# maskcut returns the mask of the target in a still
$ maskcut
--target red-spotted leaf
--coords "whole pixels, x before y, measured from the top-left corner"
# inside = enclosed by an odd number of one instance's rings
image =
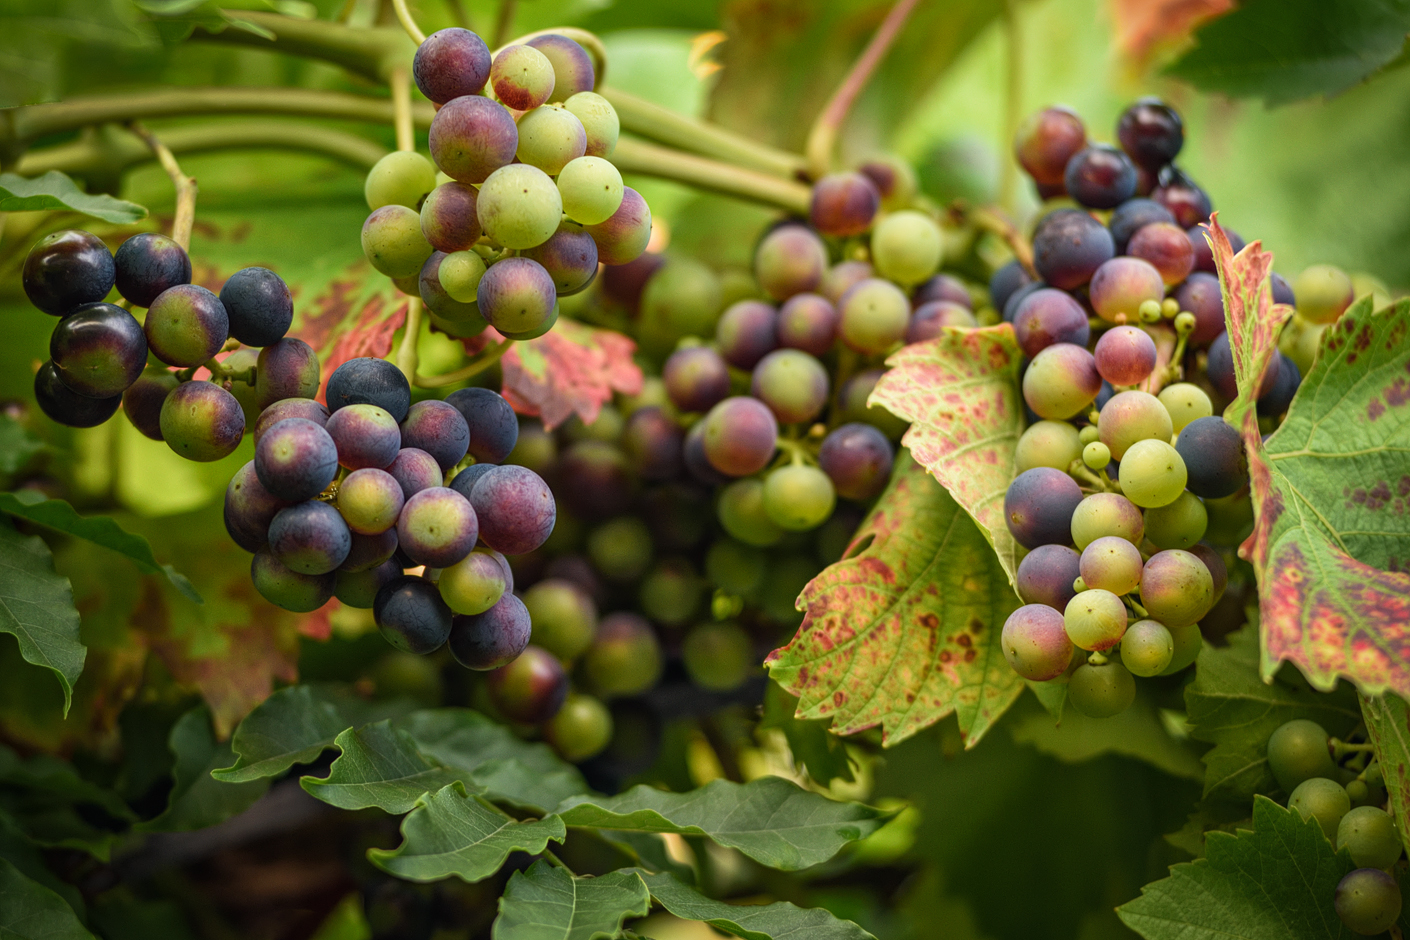
[[[902,454],[890,486],[858,530],[844,560],[828,567],[804,589],[799,605],[806,605],[804,622],[790,644],[772,653],[767,662],[772,678],[799,698],[799,718],[832,718],[834,731],[846,734],[881,725],[885,744],[894,745],[955,711],[969,747],[975,744],[1022,692],[1023,680],[1006,663],[997,640],[1005,618],[1019,603],[998,560],[978,526],[947,491],[919,465]]]
[[[1015,445],[1022,430],[1023,412],[1016,378],[1023,357],[1009,323],[981,329],[948,328],[937,339],[904,347],[887,360],[891,368],[878,383],[869,400],[912,423],[902,443],[979,525],[1012,583],[1018,560],[1017,548],[1003,516],[1003,498],[1013,474]]]
[[[636,343],[620,333],[588,326],[572,320],[560,319],[549,333],[535,339],[514,344],[502,358],[503,394],[518,413],[539,417],[547,428],[553,428],[576,413],[586,425],[595,421],[602,406],[610,401],[615,392],[631,395],[640,392],[643,381],[642,371],[632,360]]]

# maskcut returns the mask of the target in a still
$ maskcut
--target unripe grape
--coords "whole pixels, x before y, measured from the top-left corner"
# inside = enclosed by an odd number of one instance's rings
[[[577,117],[560,106],[541,106],[520,117],[518,124],[519,137],[516,155],[523,163],[537,167],[550,176],[557,176],[567,164],[584,156],[586,149],[586,132]],[[612,213],[608,213],[597,221],[602,221]]]
[[[753,645],[746,633],[734,623],[712,623],[694,627],[682,643],[682,656],[687,673],[696,685],[712,691],[728,691],[741,685],[755,667]]]
[[[810,224],[820,233],[837,237],[858,235],[869,229],[880,205],[880,195],[875,186],[868,178],[859,173],[846,172],[826,175],[816,181],[812,190],[809,214]]]
[[[245,428],[244,414],[237,399],[223,388],[210,382],[192,381],[180,385],[165,397],[160,414],[160,427],[163,439],[173,451],[189,460],[207,462],[218,460],[232,453],[241,441]],[[121,400],[116,395],[113,399],[94,400],[112,402],[111,414]]]
[[[648,281],[642,296],[638,335],[643,346],[651,351],[662,352],[672,348],[682,336],[706,337],[716,330],[723,306],[719,276],[707,266],[691,258],[673,258]]]
[[[508,588],[507,578],[500,562],[487,550],[477,548],[460,561],[442,570],[437,585],[443,599],[453,612],[464,615],[481,614],[497,604]]]
[[[766,354],[777,348],[777,311],[770,305],[758,300],[745,300],[737,302],[724,311],[717,324],[715,337],[721,355],[730,364],[738,368],[752,370]]]
[[[763,504],[768,517],[777,525],[789,531],[807,531],[821,525],[831,514],[835,504],[835,491],[829,477],[817,467],[799,464],[780,467],[769,474],[764,483]]]
[[[1060,613],[1077,592],[1072,587],[1080,572],[1080,555],[1066,545],[1042,545],[1028,553],[1021,561],[1016,573],[1015,582],[1017,592],[1026,605],[1045,605]]]
[[[470,304],[476,302],[478,285],[486,270],[483,259],[474,251],[457,251],[447,254],[441,258],[437,271],[437,276],[442,288],[451,298],[460,303]]]
[[[597,245],[599,262],[606,265],[622,265],[635,260],[643,254],[650,240],[652,226],[650,209],[644,199],[631,187],[624,186],[622,202],[616,211],[605,222],[585,227]]]
[[[918,182],[914,171],[906,160],[896,155],[885,154],[860,166],[857,171],[872,181],[881,196],[883,208],[891,210],[903,208],[913,202],[918,186]]]
[[[1195,555],[1177,549],[1159,552],[1148,560],[1142,573],[1140,585],[1141,603],[1151,617],[1171,627],[1195,623],[1206,614],[1213,605],[1213,581],[1208,569]]]
[[[1159,303],[1164,297],[1165,285],[1159,271],[1148,262],[1138,258],[1123,256],[1110,259],[1097,268],[1092,276],[1089,290],[1091,302],[1098,316],[1110,322],[1117,322],[1122,314],[1130,321],[1135,320],[1140,304],[1149,300]]]
[[[868,404],[868,399],[885,370],[881,369],[868,369],[857,373],[842,386],[839,397],[841,420],[854,421],[870,424],[878,429],[892,442],[899,441],[909,425],[904,421],[879,404]]]
[[[1343,817],[1338,826],[1336,837],[1336,848],[1348,850],[1355,864],[1363,868],[1387,869],[1396,863],[1402,854],[1403,846],[1393,817],[1381,808],[1373,806],[1361,806],[1352,809]]]
[[[909,301],[903,292],[891,282],[877,278],[871,278],[857,284],[844,295],[839,304],[839,335],[847,346],[858,352],[870,355],[884,352],[903,339],[908,325],[911,311]]]
[[[400,485],[390,474],[381,469],[366,468],[356,470],[345,478],[338,487],[337,507],[352,532],[367,535],[375,535],[386,531],[394,526],[406,499]]]
[[[564,662],[571,662],[584,652],[592,643],[598,619],[596,605],[583,588],[572,582],[557,578],[548,578],[536,584],[523,594],[523,601],[529,612],[532,624],[532,642],[552,653]]]
[[[1119,478],[1123,494],[1133,503],[1144,508],[1168,505],[1176,499],[1184,489],[1187,481],[1187,471],[1183,460],[1174,447],[1162,440],[1146,439],[1132,444],[1121,459]]]
[[[1070,343],[1058,343],[1043,349],[1030,363],[1022,381],[1023,395],[1030,408],[1042,418],[1062,420],[1074,417],[1089,406],[1101,390],[1101,379],[1092,356],[1085,348]]]
[[[1066,292],[1049,288],[1036,290],[1026,296],[1017,306],[1013,321],[1016,338],[1025,355],[1032,358],[1044,349],[1057,343],[1069,343],[1085,347],[1090,337],[1090,326],[1086,310]]]
[[[862,261],[843,261],[827,269],[822,278],[822,282],[817,288],[817,292],[835,306],[847,291],[858,283],[874,276],[876,272],[869,263]]]
[[[559,102],[579,93],[593,90],[596,80],[592,58],[579,43],[563,35],[551,33],[533,37],[525,44],[542,52],[552,64],[555,77],[554,89],[548,100],[552,102]]]
[[[1163,676],[1172,675],[1192,665],[1196,660],[1203,644],[1202,634],[1197,622],[1184,625],[1167,627],[1173,640],[1174,650],[1170,664],[1159,674]]]
[[[767,296],[777,301],[783,301],[799,293],[817,291],[827,268],[828,257],[826,247],[816,233],[804,226],[796,224],[784,224],[768,233],[759,243],[755,251],[753,262],[754,273],[760,287]]]
[[[416,210],[393,203],[374,210],[364,223],[361,238],[364,254],[375,269],[386,276],[395,278],[410,277],[419,273],[424,263],[434,250],[422,231],[420,217]]]
[[[1083,453],[1078,431],[1072,424],[1062,421],[1040,420],[1027,428],[1020,437],[1015,448],[1015,475],[1041,465],[1066,472],[1073,461],[1079,459]]]
[[[718,508],[719,520],[725,531],[736,539],[749,545],[762,547],[774,544],[783,538],[785,531],[770,518],[764,506],[764,484],[756,478],[745,478],[732,483],[720,493]]]
[[[1171,665],[1175,650],[1173,637],[1169,629],[1157,621],[1144,619],[1129,626],[1122,639],[1120,649],[1122,663],[1134,676],[1147,677],[1159,675]]]
[[[562,198],[563,210],[571,219],[585,225],[597,224],[606,221],[621,205],[624,189],[621,176],[615,166],[601,157],[583,156],[569,161],[560,171],[556,183]]]
[[[877,223],[872,232],[870,244],[873,265],[883,277],[905,286],[917,284],[929,277],[938,268],[942,253],[942,240],[940,228],[929,215],[915,210],[903,210],[888,214]]]
[[[436,167],[424,156],[414,151],[393,151],[380,158],[368,173],[364,185],[364,195],[370,211],[389,205],[399,205],[418,210],[423,199],[436,188]]]
[[[681,626],[695,614],[704,595],[705,584],[688,560],[675,558],[666,560],[654,566],[641,583],[638,593],[638,601],[642,610],[656,622],[670,626]]]
[[[1359,868],[1343,876],[1336,889],[1334,906],[1339,918],[1354,933],[1371,936],[1385,932],[1399,920],[1403,902],[1400,886],[1392,874],[1373,868]]]
[[[1208,521],[1205,506],[1199,498],[1188,490],[1181,493],[1175,501],[1166,506],[1145,509],[1145,536],[1160,549],[1190,549],[1204,536]]]
[[[1080,574],[1089,589],[1103,589],[1119,596],[1134,591],[1139,586],[1143,567],[1141,553],[1135,545],[1125,539],[1113,536],[1104,536],[1093,541],[1084,548],[1080,562]]]
[[[323,606],[333,595],[336,584],[336,576],[331,573],[320,575],[307,575],[292,571],[277,560],[266,546],[255,551],[251,564],[251,580],[258,593],[266,600],[278,607],[292,612],[301,613],[311,612]]]
[[[1097,471],[1105,470],[1112,459],[1112,454],[1107,445],[1098,441],[1089,442],[1083,449],[1082,454],[1083,463],[1090,469]]]
[[[780,422],[790,424],[809,421],[818,416],[828,402],[829,384],[827,371],[817,359],[806,353],[792,349],[780,349],[767,354],[755,367],[752,378],[751,392],[771,409]]]
[[[1043,466],[1025,471],[1016,477],[1005,492],[1004,513],[1009,530],[1018,543],[1030,549],[1047,544],[1066,544],[1071,541],[1070,525],[1073,513],[1082,500],[1080,488],[1072,478],[1060,471]]]
[[[600,157],[610,157],[615,149],[620,132],[620,119],[614,108],[605,98],[591,91],[582,91],[564,100],[564,107],[580,119],[585,129],[587,140],[586,155]]]
[[[549,653],[531,644],[514,660],[490,673],[487,684],[491,702],[508,720],[532,725],[547,720],[555,715],[567,697],[569,683],[567,675],[559,661]]]
[[[1066,605],[1063,615],[1065,629],[1073,644],[1078,648],[1091,651],[1101,651],[1109,649],[1119,643],[1126,629],[1128,618],[1126,609],[1119,596],[1107,590],[1090,588],[1075,595]]]
[[[593,691],[605,697],[633,696],[653,688],[660,676],[662,665],[662,653],[654,631],[645,619],[633,613],[619,612],[608,615],[602,620],[592,644],[583,656],[582,672]]]
[[[1139,441],[1154,440],[1168,445],[1173,433],[1173,425],[1168,411],[1154,395],[1135,390],[1117,393],[1101,408],[1098,421],[1098,428],[1101,441],[1108,446],[1114,459],[1122,461],[1130,448]]]
[[[1073,541],[1081,551],[1095,540],[1105,536],[1116,536],[1138,545],[1144,537],[1144,519],[1140,509],[1123,496],[1113,493],[1096,493],[1084,498],[1073,512],[1071,522]]]
[[[765,467],[775,451],[778,434],[777,422],[772,413],[761,401],[743,396],[735,396],[724,400],[713,407],[703,420],[705,453],[712,466],[722,473],[738,477],[755,473]]]
[[[1029,604],[1016,610],[1006,619],[1001,636],[1001,647],[1008,663],[1020,676],[1031,681],[1046,681],[1059,677],[1067,668],[1073,655],[1073,645],[1064,628],[1063,615],[1051,607],[1040,604]]]
[[[1350,810],[1350,798],[1342,786],[1329,778],[1309,778],[1293,789],[1288,801],[1288,809],[1297,811],[1304,819],[1315,819],[1329,840],[1334,840],[1341,820]]]
[[[636,517],[623,516],[600,525],[589,534],[587,544],[588,554],[599,571],[611,581],[634,582],[644,574],[650,564],[653,548],[650,533],[645,523]]]
[[[1307,321],[1316,324],[1324,324],[1336,321],[1355,299],[1355,290],[1350,277],[1342,270],[1332,265],[1318,264],[1309,267],[1299,274],[1293,287],[1296,297],[1298,314]]]
[[[1135,682],[1130,672],[1119,663],[1111,662],[1102,665],[1082,664],[1072,674],[1068,683],[1068,702],[1079,712],[1087,717],[1100,719],[1112,717],[1126,710],[1135,699]]]
[[[1208,395],[1197,385],[1182,382],[1167,386],[1160,392],[1158,399],[1170,415],[1174,434],[1180,434],[1190,424],[1198,419],[1211,416],[1213,412],[1213,407]]]
[[[554,89],[555,79],[553,65],[543,53],[528,45],[509,45],[500,50],[493,60],[489,80],[496,97],[508,107],[520,111],[529,111],[547,102]]]
[[[372,609],[376,598],[382,587],[403,575],[400,565],[390,560],[381,564],[356,571],[347,570],[345,566],[339,568],[335,573],[335,596],[345,606],[360,609]]]
[[[558,228],[563,212],[562,199],[554,182],[542,169],[526,164],[514,164],[497,169],[486,178],[480,188],[477,206],[477,214],[485,234],[504,247],[519,249],[532,248],[548,240]]]
[[[1328,734],[1320,724],[1308,719],[1294,719],[1280,725],[1269,737],[1266,750],[1270,770],[1283,790],[1290,793],[1304,781],[1314,778],[1332,778],[1336,776],[1336,766],[1332,760]]]
[[[778,341],[781,346],[799,350],[818,357],[824,356],[832,347],[836,337],[839,316],[833,304],[819,294],[803,293],[790,297],[779,309],[776,324]]]
[[[611,715],[606,706],[598,699],[581,693],[570,693],[557,712],[541,729],[545,739],[563,759],[572,763],[578,763],[596,755],[606,748],[613,736],[613,724]]]
[[[1091,424],[1083,425],[1079,432],[1079,441],[1084,448],[1088,444],[1095,442],[1099,440],[1099,433],[1097,427]]]

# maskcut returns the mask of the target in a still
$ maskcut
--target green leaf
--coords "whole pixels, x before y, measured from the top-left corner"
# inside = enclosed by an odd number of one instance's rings
[[[237,759],[233,765],[212,771],[214,779],[231,783],[241,783],[282,774],[295,764],[311,762],[332,745],[339,734],[354,724],[334,700],[327,688],[314,685],[300,685],[278,690],[242,720],[231,740],[231,747]]]
[[[13,173],[0,173],[0,212],[8,212],[69,209],[112,223],[127,224],[145,218],[149,212],[142,206],[103,194],[86,194],[65,174],[56,170],[51,170],[38,178],[28,179]]]
[[[179,592],[198,605],[204,601],[189,580],[170,565],[161,565],[155,559],[150,543],[142,536],[127,532],[112,518],[105,516],[82,516],[65,500],[48,498],[42,493],[31,489],[0,494],[0,511],[91,542],[119,553],[130,559],[145,573],[165,575]]]
[[[234,757],[230,742],[216,742],[208,708],[200,706],[187,711],[173,726],[167,744],[174,757],[173,784],[166,810],[156,818],[134,827],[145,831],[185,831],[204,828],[224,821],[244,811],[263,795],[268,788],[268,780],[263,778],[241,783],[222,782],[211,775],[212,770],[228,765]]]
[[[1030,745],[1067,763],[1079,763],[1105,753],[1116,753],[1142,760],[1174,776],[1198,781],[1204,778],[1205,770],[1197,753],[1186,744],[1172,737],[1162,720],[1158,709],[1148,696],[1138,691],[1136,702],[1120,714],[1107,719],[1092,719],[1073,709],[1056,724],[1048,711],[1031,707],[1022,715],[1016,715],[1008,726],[1016,741]]]
[[[1318,722],[1332,735],[1345,735],[1361,720],[1353,689],[1345,686],[1329,695],[1316,693],[1300,682],[1295,674],[1284,674],[1270,684],[1262,680],[1259,665],[1257,628],[1246,627],[1228,636],[1228,645],[1222,648],[1206,644],[1199,653],[1194,681],[1186,687],[1185,698],[1191,737],[1216,745],[1203,756],[1206,767],[1204,794],[1246,801],[1256,793],[1269,793],[1279,789],[1266,762],[1266,742],[1274,730],[1289,720],[1304,718]]]
[[[796,717],[799,699],[785,690],[776,682],[770,681],[766,689],[760,729],[776,728],[782,732],[795,761],[806,769],[809,777],[825,788],[836,778],[850,782],[854,779],[850,759],[842,741],[828,730],[826,721],[800,719]]]
[[[1410,829],[1410,715],[1405,700],[1391,694],[1378,696],[1360,696],[1361,711],[1383,775],[1385,785],[1389,795],[1389,810],[1395,818],[1403,842]]]
[[[57,894],[27,877],[5,859],[0,858],[0,897],[5,901],[0,906],[0,938],[7,940],[93,940],[93,935],[83,927],[71,907]]]
[[[760,905],[733,905],[708,898],[665,873],[655,874],[638,871],[652,897],[672,914],[686,920],[702,921],[717,929],[748,940],[792,940],[797,937],[812,940],[874,940],[873,935],[851,921],[838,918],[823,908],[800,908],[786,901]]]
[[[467,882],[475,882],[494,874],[512,851],[542,853],[550,840],[562,843],[567,834],[563,819],[553,814],[541,820],[516,821],[478,796],[470,795],[461,784],[456,783],[424,796],[402,822],[403,844],[394,850],[370,849],[367,856],[378,867],[397,877],[420,882],[434,881],[453,875]]]
[[[463,774],[434,764],[421,755],[409,735],[394,728],[388,719],[356,729],[346,729],[333,742],[342,753],[332,764],[327,778],[304,776],[300,781],[303,788],[318,799],[340,808],[353,810],[377,807],[388,813],[399,815],[411,811],[423,794],[441,789],[463,778]]]
[[[1116,909],[1123,923],[1149,940],[1306,940],[1347,937],[1349,933],[1339,920],[1332,903],[1339,880],[1354,867],[1346,853],[1336,853],[1315,819],[1305,819],[1264,797],[1256,797],[1253,813],[1254,830],[1234,833],[1211,832],[1207,838],[1205,859],[1170,867],[1170,877],[1143,887],[1140,897]]]
[[[881,724],[886,745],[894,745],[955,711],[969,747],[977,743],[1020,694],[1025,685],[1003,657],[998,638],[1007,615],[1020,604],[1001,565],[978,525],[922,467],[901,453],[890,485],[856,533],[846,558],[829,567],[804,588],[805,619],[793,641],[768,657],[771,678],[800,698],[799,718],[832,718],[835,733],[849,734]]]
[[[16,636],[21,654],[26,661],[52,670],[58,678],[64,694],[64,714],[68,712],[72,699],[72,688],[82,671],[87,651],[80,639],[80,615],[75,607],[70,581],[55,572],[50,549],[38,536],[22,536],[7,519],[0,519],[0,631]]]
[[[576,877],[566,870],[539,859],[525,872],[517,872],[510,878],[499,904],[499,913],[492,930],[492,940],[591,940],[620,937],[623,922],[628,918],[645,916],[649,912],[650,902],[646,886],[635,871],[616,871],[597,877]]]
[[[0,478],[9,478],[26,468],[34,457],[48,449],[48,445],[43,441],[32,434],[23,424],[8,416],[0,415]]]
[[[1236,97],[1263,97],[1270,106],[1318,95],[1333,95],[1363,81],[1400,56],[1410,25],[1410,3],[1397,0],[1247,0],[1232,12],[1203,26],[1196,34],[1197,45],[1172,65],[1169,71],[1206,91],[1215,91]]]
[[[741,785],[721,778],[688,793],[674,793],[641,785],[614,797],[573,797],[557,809],[567,825],[707,836],[719,844],[738,850],[768,867],[792,871],[816,865],[834,856],[846,843],[866,837],[894,815],[859,803],[833,801],[779,777],[765,776]]]

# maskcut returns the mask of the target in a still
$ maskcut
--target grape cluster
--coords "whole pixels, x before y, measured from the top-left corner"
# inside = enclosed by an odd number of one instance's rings
[[[371,212],[362,229],[362,246],[368,261],[406,293],[421,297],[435,327],[457,338],[477,335],[487,323],[508,339],[532,339],[551,329],[559,314],[558,298],[584,291],[596,278],[600,264],[621,265],[641,256],[652,232],[649,207],[609,161],[621,128],[613,106],[596,92],[592,57],[572,39],[556,34],[541,35],[492,55],[480,37],[468,29],[450,28],[433,33],[417,50],[412,73],[420,90],[438,107],[429,132],[430,159],[413,151],[399,151],[382,158],[366,176],[365,195]]]
[[[1403,842],[1395,820],[1384,808],[1388,797],[1379,763],[1371,755],[1370,745],[1349,743],[1330,738],[1324,727],[1309,719],[1294,719],[1279,726],[1270,736],[1266,748],[1267,763],[1281,789],[1288,794],[1287,805],[1306,819],[1315,820],[1338,850],[1347,851],[1357,868],[1342,879],[1332,900],[1338,916],[1351,931],[1364,935],[1379,935],[1398,920],[1403,902],[1400,889],[1391,869],[1402,856]]]

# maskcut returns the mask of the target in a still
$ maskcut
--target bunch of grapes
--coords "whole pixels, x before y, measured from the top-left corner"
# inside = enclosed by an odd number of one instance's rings
[[[582,291],[595,280],[600,264],[621,265],[643,253],[651,233],[650,209],[609,160],[619,138],[619,118],[609,102],[594,92],[595,74],[591,57],[577,42],[558,34],[541,35],[491,54],[482,39],[469,29],[451,28],[433,33],[417,50],[412,71],[418,88],[438,107],[429,132],[430,160],[412,150],[390,153],[374,166],[366,179],[365,196],[372,211],[362,229],[362,247],[369,262],[407,294],[421,297],[435,327],[457,338],[477,335],[487,323],[508,339],[532,339],[550,330],[559,315],[558,298]]]
[[[1105,717],[1122,712],[1135,697],[1134,676],[1169,675],[1192,664],[1202,642],[1199,624],[1220,597],[1229,579],[1222,555],[1201,540],[1218,533],[1225,544],[1232,540],[1216,517],[1246,518],[1248,473],[1241,435],[1219,415],[1237,393],[1220,287],[1203,227],[1211,212],[1210,199],[1173,162],[1184,141],[1177,112],[1154,99],[1142,99],[1123,112],[1116,127],[1120,147],[1090,143],[1078,116],[1050,107],[1025,123],[1016,145],[1018,158],[1045,197],[1069,196],[1077,206],[1053,208],[1037,222],[1033,237],[1033,277],[1015,261],[997,270],[990,285],[993,302],[1011,324],[1027,361],[1021,387],[1032,421],[1017,443],[1015,477],[1005,496],[1005,517],[1012,536],[1026,551],[1015,578],[1023,605],[1006,622],[1001,643],[1011,666],[1028,680],[1067,682],[1069,702],[1088,716]],[[1269,431],[1285,413],[1302,379],[1298,363],[1281,352],[1258,392],[1257,411]],[[1285,279],[1272,275],[1274,302],[1292,305],[1310,322],[1332,322],[1350,305],[1351,289],[1329,302],[1324,289],[1302,306]],[[1243,240],[1229,232],[1236,251]]]

